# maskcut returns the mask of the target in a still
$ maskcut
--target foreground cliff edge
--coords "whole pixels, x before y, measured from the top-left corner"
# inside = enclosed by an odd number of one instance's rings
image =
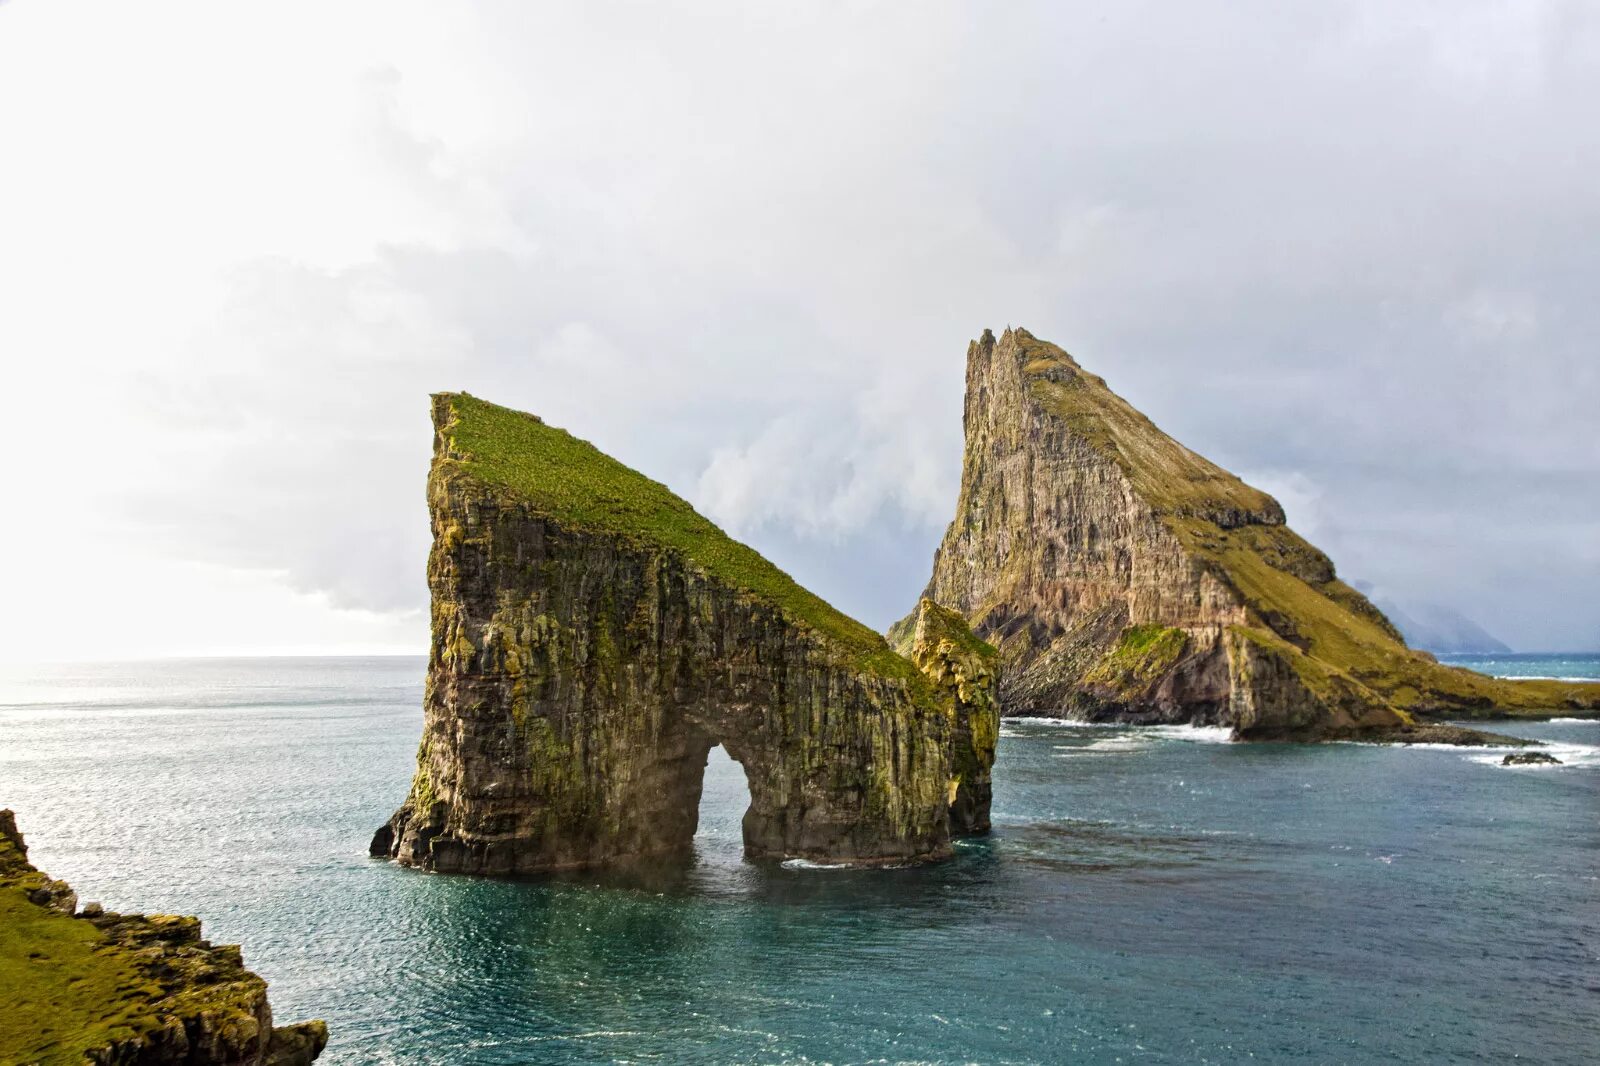
[[[1099,721],[1214,724],[1232,727],[1237,739],[1364,739],[1409,742],[1506,743],[1508,739],[1424,720],[1451,717],[1537,716],[1600,708],[1600,685],[1502,681],[1442,664],[1410,648],[1380,611],[1338,577],[1329,558],[1289,529],[1278,502],[1174,441],[1058,347],[1011,328],[998,340],[988,331],[968,348],[964,416],[965,450],[958,510],[938,550],[925,597],[961,614],[978,636],[999,646],[1004,670],[1000,698],[1006,715],[1068,714]],[[910,649],[916,612],[889,630],[896,647]]]
[[[743,820],[745,853],[752,858],[800,858],[823,862],[898,863],[944,856],[952,836],[988,828],[989,776],[998,729],[996,651],[973,637],[959,616],[925,603],[910,623],[905,659],[882,636],[829,607],[751,549],[732,540],[669,490],[540,419],[462,394],[433,398],[434,454],[427,487],[433,539],[428,568],[433,620],[423,730],[415,779],[403,805],[373,839],[371,853],[436,871],[510,875],[684,856],[691,853],[707,752],[720,743],[745,771],[752,802]]]
[[[190,1066],[302,1066],[318,1057],[327,1041],[327,1028],[320,1020],[274,1029],[264,980],[244,968],[239,948],[201,940],[198,918],[113,914],[91,905],[79,913],[75,892],[32,867],[11,810],[0,811],[0,990],[0,1062],[50,1065],[180,1063]]]

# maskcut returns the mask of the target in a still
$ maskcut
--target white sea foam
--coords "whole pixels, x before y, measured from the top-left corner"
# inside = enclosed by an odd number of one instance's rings
[[[1003,737],[1013,737],[1030,735],[1022,728],[1031,725],[1041,726],[1052,729],[1098,729],[1115,728],[1105,723],[1096,723],[1073,719],[1050,717],[1032,717],[1003,718],[999,735]]]
[[[1356,741],[1341,741],[1340,743],[1362,746],[1409,750],[1449,751],[1478,764],[1514,770],[1556,770],[1575,767],[1594,768],[1600,767],[1600,747],[1547,741],[1533,748],[1514,744],[1465,747],[1460,745],[1436,743],[1402,744],[1378,744]],[[1505,755],[1525,751],[1532,751],[1550,755],[1559,760],[1559,764],[1516,764],[1506,767],[1503,762]]]
[[[1067,758],[1089,754],[1116,754],[1147,750],[1164,741],[1223,744],[1232,742],[1232,731],[1227,727],[1182,725],[1134,726],[1114,726],[1118,730],[1115,734],[1094,740],[1087,744],[1058,744],[1053,746],[1058,758]]]
[[[844,863],[823,863],[801,858],[785,859],[781,864],[782,868],[793,870],[848,870],[856,868],[852,864]]]
[[[799,858],[792,858],[781,861],[781,867],[788,870],[823,871],[895,870],[912,868],[921,864],[917,862],[820,862]]]
[[[1510,680],[1536,680],[1566,682],[1583,682],[1600,684],[1600,679],[1584,676],[1538,675],[1495,675],[1501,679]]]
[[[1224,726],[1203,726],[1184,724],[1145,727],[1152,733],[1163,738],[1195,743],[1232,743],[1232,729]]]
[[[1526,771],[1549,771],[1576,768],[1600,768],[1600,747],[1572,744],[1547,743],[1543,746],[1531,750],[1554,757],[1559,763],[1544,763],[1504,765],[1504,753],[1479,752],[1468,756],[1469,760],[1481,764],[1509,770]]]
[[[1548,720],[1552,723],[1567,724],[1589,724],[1600,725],[1600,718],[1559,717]]]
[[[1187,724],[1155,725],[1139,725],[1109,722],[1094,722],[1077,719],[1050,717],[1021,717],[1007,720],[1002,729],[1027,724],[1035,724],[1059,728],[1113,730],[1123,731],[1118,735],[1139,736],[1152,736],[1168,739],[1193,742],[1226,743],[1232,741],[1232,729],[1224,726],[1202,726]]]
[[[1044,717],[1024,716],[1010,719],[1011,722],[1018,724],[1035,724],[1054,727],[1075,728],[1117,728],[1117,723],[1094,722],[1078,719],[1055,717]]]
[[[1096,740],[1086,746],[1086,750],[1095,751],[1125,751],[1142,749],[1150,746],[1151,742],[1148,738],[1133,734],[1120,734],[1113,736]]]
[[[1331,743],[1397,750],[1432,750],[1459,753],[1468,750],[1475,753],[1504,753],[1524,750],[1524,746],[1512,744],[1477,746],[1466,748],[1459,744],[1441,743],[1397,743],[1348,740],[1332,741]]]

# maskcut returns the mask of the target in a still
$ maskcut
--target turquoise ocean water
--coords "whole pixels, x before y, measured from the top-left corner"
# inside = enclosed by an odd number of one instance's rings
[[[1551,678],[1563,680],[1600,680],[1600,654],[1568,654],[1440,655],[1440,661],[1500,677],[1515,678]]]
[[[211,939],[243,943],[247,962],[269,979],[279,1018],[326,1017],[333,1031],[327,1063],[779,1063],[1600,1062],[1600,724],[1568,721],[1518,727],[1515,732],[1551,740],[1563,767],[1503,769],[1494,753],[1358,746],[1229,746],[1212,730],[1007,722],[996,770],[996,832],[938,866],[866,872],[745,864],[740,855],[743,772],[713,751],[694,866],[642,882],[597,877],[514,883],[425,875],[366,858],[367,839],[406,793],[420,724],[420,658],[195,661],[58,667],[0,674],[0,805],[16,808],[38,865],[112,908],[201,914]],[[1561,663],[1518,661],[1498,673],[1600,676],[1600,657],[1566,657]]]

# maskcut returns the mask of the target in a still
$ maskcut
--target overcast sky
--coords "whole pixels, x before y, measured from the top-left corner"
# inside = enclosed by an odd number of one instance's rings
[[[1063,345],[1179,440],[1280,496],[1295,526],[1391,599],[1455,606],[1520,650],[1600,647],[1600,6],[1581,2],[787,4],[93,3],[0,2],[0,318],[9,465],[0,541],[7,567],[4,658],[425,649],[427,392],[458,388],[538,413],[663,481],[843,608],[881,628],[914,602],[956,498],[964,348],[982,329],[1019,325]]]

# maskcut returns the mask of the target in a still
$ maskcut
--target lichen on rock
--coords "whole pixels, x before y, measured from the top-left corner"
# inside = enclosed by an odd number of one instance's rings
[[[945,700],[951,717],[951,777],[949,799],[951,832],[957,834],[977,834],[989,831],[992,794],[992,770],[998,745],[1000,712],[998,699],[999,653],[994,647],[978,639],[960,615],[925,598],[920,602],[911,635],[910,656]]]
[[[997,645],[1005,668],[1000,700],[1005,714],[1073,714],[1093,720],[1231,725],[1239,738],[1309,739],[1354,736],[1406,740],[1416,736],[1420,718],[1548,713],[1600,707],[1600,686],[1502,681],[1444,665],[1412,649],[1378,609],[1338,577],[1328,557],[1289,529],[1278,501],[1177,443],[1058,347],[1011,328],[997,339],[989,331],[968,347],[962,483],[955,516],[940,546],[925,596],[962,614],[980,637]],[[915,613],[889,630],[896,648],[908,652]],[[1464,737],[1464,732],[1430,728],[1430,736]]]
[[[245,969],[238,947],[204,941],[198,918],[115,914],[91,904],[79,912],[72,889],[33,868],[11,810],[0,811],[0,987],[6,994],[0,1013],[0,1062],[62,1066],[89,1063],[107,1064],[184,1063],[193,1066],[301,1066],[314,1060],[327,1042],[327,1027],[320,1021],[274,1028],[264,980]]]
[[[964,734],[967,712],[879,635],[824,603],[748,547],[733,541],[669,490],[540,419],[458,393],[434,397],[435,448],[427,489],[434,539],[428,566],[433,628],[417,771],[407,800],[373,839],[372,853],[433,870],[508,875],[682,856],[691,850],[707,753],[718,743],[744,768],[752,800],[742,824],[747,856],[895,864],[946,855],[952,827],[952,792],[962,797],[958,829],[987,820],[987,805],[953,787],[956,737]],[[963,747],[963,767],[982,759]]]

